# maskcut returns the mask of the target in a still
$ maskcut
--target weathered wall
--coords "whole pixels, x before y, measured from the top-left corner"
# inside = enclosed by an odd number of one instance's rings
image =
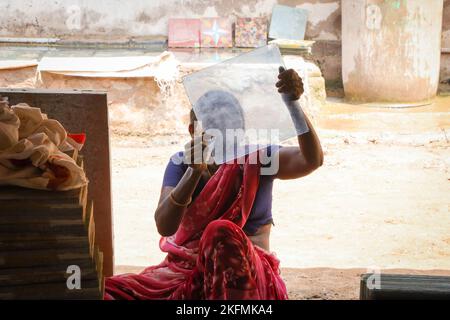
[[[162,37],[167,36],[167,22],[169,17],[194,17],[217,16],[246,16],[250,17],[263,16],[269,17],[273,7],[277,3],[300,7],[310,11],[309,23],[307,33],[307,38],[314,39],[336,40],[340,38],[340,1],[334,0],[207,0],[203,1],[193,0],[154,0],[150,1],[138,0],[98,0],[94,1],[74,0],[14,0],[14,1],[0,1],[0,10],[2,17],[0,24],[0,37],[32,37],[93,38],[100,37],[110,39],[137,37],[137,38]]]
[[[316,45],[313,51],[322,69],[325,78],[329,84],[341,84],[341,50],[340,46],[341,32],[341,0],[335,0],[170,0],[153,0],[149,1],[137,0],[98,0],[94,1],[74,0],[2,0],[0,4],[0,11],[2,15],[0,22],[0,37],[55,37],[71,40],[87,40],[92,39],[106,41],[148,38],[159,39],[165,39],[167,32],[167,21],[169,17],[238,16],[270,16],[273,5],[277,3],[287,5],[302,7],[310,11],[310,15],[306,35],[308,39],[321,40]],[[450,0],[444,0],[443,37],[443,47],[450,48]],[[441,64],[441,79],[450,78],[450,54],[443,54]]]
[[[450,0],[444,0],[444,6],[443,21],[442,42],[442,47],[445,48],[449,48],[450,50]]]
[[[441,71],[440,76],[441,80],[450,80],[450,0],[444,0],[443,26],[442,39],[442,48],[448,52],[442,54],[441,63]]]
[[[434,97],[438,89],[441,49],[441,37],[443,0],[426,1],[416,0],[403,1],[393,0],[343,0],[342,30],[343,80],[346,96],[351,99],[372,102],[413,102],[427,100]]]
[[[181,81],[175,82],[171,95],[167,96],[163,95],[154,78],[101,78],[68,76],[43,72],[38,75],[37,67],[29,67],[11,70],[0,70],[0,88],[31,88],[59,90],[64,89],[88,89],[106,91],[111,132],[120,135],[163,135],[182,134],[186,132],[186,125],[189,119],[189,111],[191,106]],[[315,65],[308,63],[308,91],[310,95],[310,106],[304,109],[313,120],[315,114],[319,109],[325,99],[325,87],[321,72]],[[180,64],[180,79],[184,76],[203,68],[208,65],[188,65]],[[303,64],[302,58],[295,56],[285,56],[285,62],[287,67],[294,69]]]

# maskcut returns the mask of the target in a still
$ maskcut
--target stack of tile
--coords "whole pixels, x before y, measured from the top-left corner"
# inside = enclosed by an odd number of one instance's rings
[[[168,48],[230,48],[234,46],[240,48],[256,48],[266,45],[268,38],[276,41],[275,43],[281,48],[291,52],[310,53],[312,43],[304,40],[308,18],[308,11],[304,9],[282,5],[274,5],[270,23],[270,30],[268,27],[268,20],[264,17],[237,17],[235,24],[230,18],[216,17],[190,18],[169,18]],[[235,27],[233,31],[233,23]]]
[[[55,192],[7,186],[0,189],[0,299],[101,299],[103,295],[102,254],[95,243],[95,225],[92,202],[87,200],[87,187],[63,192]],[[83,167],[83,158],[74,151],[71,156]]]
[[[285,55],[301,55],[307,58],[312,56],[312,47],[316,41],[306,40],[295,40],[279,39],[275,39],[268,42],[270,44],[275,44],[279,47],[282,54]]]

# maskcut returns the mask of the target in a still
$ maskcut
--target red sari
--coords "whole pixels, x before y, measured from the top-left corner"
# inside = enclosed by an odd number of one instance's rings
[[[280,276],[279,262],[275,256],[260,248],[253,245],[242,229],[250,213],[258,189],[260,170],[259,165],[249,164],[247,159],[243,172],[237,163],[222,165],[216,173],[208,182],[187,210],[176,233],[170,237],[163,237],[160,241],[160,247],[163,252],[167,252],[167,256],[161,264],[149,267],[139,274],[125,274],[107,278],[105,284],[105,299],[213,299],[219,300],[268,299],[287,299],[287,291],[284,283]],[[236,181],[240,182],[239,190],[236,194]]]

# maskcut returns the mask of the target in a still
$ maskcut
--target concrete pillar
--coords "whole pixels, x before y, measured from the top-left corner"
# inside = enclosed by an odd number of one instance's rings
[[[346,97],[351,100],[363,102],[383,102],[414,103],[426,101],[436,96],[439,80],[442,18],[443,12],[443,0],[342,0],[342,33],[343,81]]]

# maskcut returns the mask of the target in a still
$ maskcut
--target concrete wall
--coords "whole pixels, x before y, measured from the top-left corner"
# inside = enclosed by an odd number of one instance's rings
[[[0,37],[55,37],[80,39],[99,38],[112,40],[132,37],[141,38],[152,38],[165,37],[167,33],[167,22],[169,17],[186,17],[229,16],[233,18],[237,16],[255,17],[260,16],[270,17],[273,6],[278,3],[303,8],[310,12],[308,29],[306,37],[311,39],[336,40],[340,39],[340,1],[334,0],[195,0],[98,0],[94,1],[76,0],[11,0],[0,2],[0,10],[2,17],[0,24]]]
[[[443,20],[442,41],[442,47],[445,48],[449,48],[450,50],[450,0],[444,0],[444,7]]]
[[[76,77],[44,72],[38,74],[37,66],[17,69],[0,69],[0,88],[17,88],[44,89],[56,91],[63,89],[97,90],[107,92],[107,100],[110,128],[113,134],[128,135],[132,134],[139,135],[178,135],[186,133],[186,124],[189,120],[189,112],[191,105],[181,81],[175,81],[169,97],[163,94],[154,78],[116,78],[94,77]],[[313,65],[308,63],[309,76],[308,78],[310,105],[304,109],[312,119],[318,111],[326,98],[324,80],[319,70]],[[210,64],[181,64],[179,69],[180,73],[178,80],[191,73],[200,70]],[[295,68],[303,64],[303,58],[296,56],[285,56],[285,63],[288,68]]]
[[[450,0],[444,0],[443,26],[442,39],[442,49],[450,51]],[[441,71],[440,76],[441,80],[450,80],[450,52],[442,53],[441,64]]]
[[[395,0],[342,0],[342,57],[343,80],[346,97],[355,100],[367,102],[416,102],[428,100],[435,96],[438,88],[441,50],[441,38],[443,7],[443,0],[424,1],[420,0],[410,0],[406,2]]]
[[[158,39],[165,40],[167,33],[167,21],[169,17],[235,16],[270,16],[273,5],[277,3],[305,8],[311,12],[306,34],[307,39],[320,40],[312,50],[322,70],[325,78],[329,84],[341,85],[341,0],[173,0],[98,0],[94,1],[78,0],[2,0],[0,4],[2,15],[0,22],[0,37],[53,37],[78,41],[91,39],[105,41],[136,39]],[[450,48],[450,0],[444,0],[443,47]],[[450,54],[443,54],[441,65],[441,79],[450,78]]]

